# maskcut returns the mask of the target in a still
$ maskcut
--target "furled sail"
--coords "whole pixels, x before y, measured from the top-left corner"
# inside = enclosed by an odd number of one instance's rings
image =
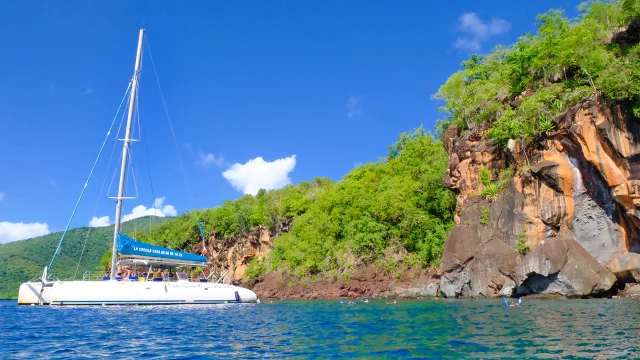
[[[194,254],[170,249],[141,242],[136,240],[121,233],[118,233],[118,253],[122,255],[126,255],[150,257],[163,259],[179,260],[201,262],[206,262],[206,257],[201,255]]]

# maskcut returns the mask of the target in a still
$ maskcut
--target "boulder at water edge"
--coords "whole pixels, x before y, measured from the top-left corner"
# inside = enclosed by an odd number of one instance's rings
[[[517,251],[499,239],[495,238],[481,244],[476,231],[470,226],[458,226],[452,230],[446,241],[443,259],[443,274],[441,279],[440,290],[445,297],[494,297],[499,296],[502,289],[510,281],[509,276],[514,273],[517,262],[518,255]]]
[[[614,286],[617,280],[613,273],[599,264],[597,260],[573,239],[564,237],[548,238],[524,257],[516,269],[517,295],[539,294],[558,295],[570,297],[578,297],[606,295]]]

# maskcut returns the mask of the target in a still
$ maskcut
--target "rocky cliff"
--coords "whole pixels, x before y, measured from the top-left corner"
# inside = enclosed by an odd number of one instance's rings
[[[249,263],[255,258],[262,260],[271,249],[271,244],[274,238],[290,230],[294,218],[288,218],[281,221],[278,226],[276,231],[272,231],[265,226],[254,228],[226,238],[220,238],[215,230],[206,238],[204,242],[200,241],[195,244],[192,248],[192,252],[197,253],[203,253],[203,246],[206,246],[206,255],[211,266],[207,271],[215,273],[212,277],[221,277],[223,282],[228,283],[235,283],[246,280],[246,273]]]
[[[204,241],[200,241],[191,248],[193,253],[203,253],[203,245],[206,246],[206,253],[211,266],[207,271],[212,272],[212,278],[227,283],[243,284],[253,289],[260,298],[279,298],[304,299],[374,296],[408,298],[437,296],[439,289],[439,277],[434,269],[423,269],[415,267],[401,271],[391,271],[381,266],[372,265],[361,267],[340,276],[325,274],[318,277],[296,277],[281,271],[270,272],[256,279],[249,279],[246,272],[249,264],[253,259],[262,260],[271,251],[273,239],[290,230],[294,218],[287,218],[280,223],[276,232],[264,226],[251,229],[227,238],[219,238],[215,230]],[[402,259],[406,252],[400,252],[391,256],[397,258],[398,263],[402,264]]]
[[[497,146],[486,136],[487,126],[462,133],[455,127],[448,128],[442,140],[449,155],[449,170],[444,184],[458,194],[456,226],[447,239],[443,253],[441,291],[447,297],[469,296],[474,297],[490,297],[503,295],[552,294],[572,297],[603,296],[616,291],[626,283],[637,281],[640,267],[640,144],[640,124],[623,104],[609,104],[595,94],[554,118],[555,128],[545,139],[523,147],[521,141],[510,141],[507,148]],[[511,174],[502,183],[503,190],[495,196],[480,196],[485,185],[480,180],[481,167],[489,170],[496,182],[501,173]]]
[[[273,272],[249,282],[246,275],[248,265],[254,258],[263,259],[271,249],[274,238],[290,230],[293,218],[283,221],[275,232],[263,226],[228,238],[218,238],[215,232],[205,242],[212,271],[226,282],[245,282],[263,297],[321,298],[347,296],[434,296],[438,290],[446,297],[486,297],[540,294],[574,297],[607,296],[640,281],[640,125],[624,104],[611,104],[595,94],[554,118],[554,129],[542,139],[524,146],[521,141],[510,141],[507,147],[496,146],[487,135],[488,124],[463,133],[456,127],[449,128],[442,138],[449,157],[449,166],[444,185],[457,193],[456,227],[448,234],[444,249],[440,276],[425,270],[413,270],[391,274],[372,266],[354,269],[350,279],[334,275],[300,279],[281,272]],[[484,187],[498,187],[498,192],[482,196]],[[488,171],[490,179],[481,180],[483,169]],[[200,252],[204,243],[200,242],[191,250]]]

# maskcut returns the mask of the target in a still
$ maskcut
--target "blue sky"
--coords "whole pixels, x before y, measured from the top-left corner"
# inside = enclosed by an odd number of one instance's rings
[[[184,165],[183,171],[167,123],[148,52],[144,56],[139,109],[149,154],[149,166],[143,142],[134,144],[133,161],[140,199],[126,203],[125,213],[130,217],[149,212],[154,205],[167,216],[196,208],[211,207],[262,187],[275,187],[323,176],[338,180],[358,164],[379,160],[400,133],[421,125],[433,128],[439,104],[430,97],[471,52],[486,52],[496,44],[512,44],[521,34],[535,29],[535,14],[559,7],[574,15],[579,1],[493,1],[488,5],[473,1],[332,1],[226,1],[123,1],[7,2],[0,14],[0,45],[3,55],[0,60],[0,243],[63,229],[80,192],[131,75],[139,27],[145,27]],[[109,141],[72,226],[87,226],[94,216],[94,224],[113,222],[114,204],[104,198],[116,165],[115,159],[108,167],[113,141]],[[154,196],[150,192],[149,167],[152,175]],[[105,191],[99,192],[105,178]]]

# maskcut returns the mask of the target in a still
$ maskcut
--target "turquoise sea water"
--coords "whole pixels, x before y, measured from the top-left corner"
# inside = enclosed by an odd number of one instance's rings
[[[252,307],[239,305],[100,307],[55,307],[17,306],[16,301],[0,301],[0,359],[141,358],[184,359],[234,358],[550,358],[613,358],[628,359],[640,357],[640,302],[623,300],[525,300],[522,308],[505,308],[500,299],[489,300],[400,300],[395,305],[385,301],[360,302],[354,305],[342,304],[337,301],[275,301],[273,305],[265,302]]]

